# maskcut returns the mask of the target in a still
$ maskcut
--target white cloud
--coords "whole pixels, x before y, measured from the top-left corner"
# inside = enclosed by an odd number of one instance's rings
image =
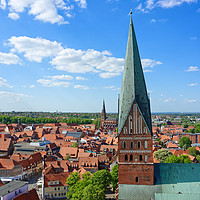
[[[192,3],[196,3],[198,1],[196,0],[146,0],[146,3],[145,1],[144,6],[141,2],[136,8],[136,10],[141,11],[139,12],[147,13],[151,10],[157,7],[166,8],[172,8],[176,6],[179,6],[185,3],[189,3],[188,4]],[[154,22],[154,21],[155,20],[151,21]]]
[[[36,86],[34,85],[30,85],[30,88],[34,88]]]
[[[14,20],[15,20],[19,19],[19,15],[18,14],[13,12],[14,13],[9,13],[8,16],[10,18]]]
[[[58,44],[55,40],[54,42],[44,39],[40,38],[32,38],[24,36],[17,37],[13,36],[8,40],[8,44],[13,47],[12,51],[15,52],[24,53],[24,57],[25,57],[30,61],[32,61],[41,62],[43,58],[48,57],[55,56],[58,52],[62,50],[63,48],[59,42]]]
[[[165,103],[167,103],[176,101],[176,99],[174,98],[169,97],[171,98],[165,99],[162,101]]]
[[[10,101],[20,101],[22,98],[27,97],[31,97],[29,95],[14,93],[12,92],[0,91],[0,98],[4,99],[5,100],[6,99]]]
[[[172,8],[176,6],[179,6],[184,3],[189,3],[187,4],[191,3],[195,3],[198,1],[196,0],[159,0],[157,3],[157,5],[163,8]]]
[[[184,99],[184,102],[187,103],[193,103],[197,102],[197,100],[191,99]]]
[[[148,59],[142,59],[141,62],[142,62],[142,66],[144,70],[144,72],[152,72],[151,68],[155,67],[154,66],[162,64],[162,62],[154,60]],[[149,68],[151,69],[148,69]]]
[[[185,71],[191,72],[192,70],[192,72],[195,71],[199,71],[199,70],[198,66],[190,66],[188,70]]]
[[[154,19],[154,18],[149,21],[152,23],[157,23],[155,22],[164,23],[168,21],[168,19]]]
[[[88,73],[86,72],[100,73],[100,77],[107,78],[120,75],[123,70],[124,60],[125,59],[120,58],[110,57],[110,53],[106,51],[101,52],[96,50],[90,49],[86,51],[78,50],[68,48],[59,52],[56,57],[52,59],[51,64],[54,65],[57,70],[63,70],[72,73]]]
[[[48,87],[70,87],[68,86],[72,83],[64,81],[60,81],[60,82],[48,79],[40,79],[36,81],[41,84],[43,85],[41,86]]]
[[[20,60],[18,56],[12,53],[4,53],[0,52],[0,63],[9,65],[12,64],[20,64]]]
[[[0,78],[0,87],[4,87],[13,88],[13,86],[12,86],[8,84],[7,85],[7,80],[1,77]]]
[[[0,3],[0,7],[1,9],[5,9],[6,7],[6,1],[5,0],[1,0]]]
[[[81,8],[86,8],[87,7],[87,3],[86,0],[75,0],[75,3],[76,1]]]
[[[197,86],[199,84],[197,83],[191,83],[193,84],[188,84],[188,86]]]
[[[103,88],[108,89],[110,89],[114,91],[119,90],[121,89],[114,86],[107,86]]]
[[[80,85],[75,85],[74,88],[86,90],[90,89],[89,88],[88,86]]]
[[[88,80],[89,79],[79,76],[78,75],[75,79],[77,80],[84,81],[84,80]]]
[[[69,75],[57,75],[53,76],[48,76],[46,77],[54,80],[73,80],[73,77]]]
[[[10,12],[8,16],[12,19],[16,20],[17,19],[19,18],[19,13],[28,12],[29,15],[33,15],[35,20],[38,20],[43,22],[47,22],[53,24],[57,23],[58,24],[66,24],[70,23],[58,12],[64,12],[66,17],[69,17],[74,16],[71,13],[74,8],[74,4],[72,1],[58,0],[8,0],[7,6],[8,6]],[[82,8],[86,8],[87,4],[86,0],[74,0],[78,6]],[[5,0],[1,0],[0,7],[0,8],[5,9],[6,7],[6,2]]]

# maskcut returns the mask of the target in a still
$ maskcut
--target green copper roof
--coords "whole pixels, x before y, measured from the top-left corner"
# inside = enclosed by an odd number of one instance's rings
[[[132,17],[131,15],[130,23],[128,40],[125,61],[124,70],[122,83],[120,96],[119,107],[119,116],[118,129],[118,133],[119,135],[121,131],[128,116],[134,101],[136,102],[150,131],[151,131],[151,121],[150,104],[149,99],[147,93],[142,67],[138,48],[134,29],[132,21]]]

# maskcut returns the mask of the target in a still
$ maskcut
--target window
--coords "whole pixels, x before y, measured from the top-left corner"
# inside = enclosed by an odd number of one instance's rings
[[[57,196],[56,192],[55,195],[56,196]]]
[[[126,135],[127,135],[127,129],[128,128],[124,127],[124,131],[123,134]]]
[[[147,155],[144,156],[145,162],[147,162]]]
[[[148,141],[145,141],[145,143],[144,148],[147,149],[148,147]]]
[[[139,161],[142,161],[143,160],[142,155],[139,155]]]
[[[129,134],[132,134],[132,116],[129,116]]]
[[[130,144],[130,148],[133,149],[133,141],[131,141]]]
[[[130,155],[130,161],[133,161],[133,155]]]
[[[123,141],[122,144],[122,148],[125,149],[126,147],[126,141]]]
[[[139,133],[141,136],[142,132],[142,117],[140,115],[138,119],[138,125]]]
[[[139,181],[137,176],[135,180],[136,180],[136,183]]]
[[[54,189],[57,190],[57,188]]]
[[[137,107],[136,103],[133,107],[133,124],[134,134],[137,134]]]
[[[148,128],[144,127],[144,132],[145,136],[147,133],[147,129]]]
[[[139,141],[138,140],[137,145],[138,149],[142,148],[141,147],[141,142]]]
[[[129,156],[125,155],[125,161],[128,161],[128,157]]]

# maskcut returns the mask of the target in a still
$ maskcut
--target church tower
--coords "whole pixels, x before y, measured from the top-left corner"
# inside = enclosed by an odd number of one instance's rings
[[[137,43],[134,29],[132,19],[132,13],[130,13],[130,23],[127,47],[125,61],[123,77],[120,96],[119,103],[119,110],[118,133],[119,143],[118,141],[119,157],[118,169],[119,177],[119,199],[124,199],[120,197],[120,190],[127,191],[129,190],[124,188],[131,188],[131,185],[154,185],[154,167],[153,163],[152,142],[151,112],[150,111],[150,101],[148,96],[144,77]]]
[[[105,102],[103,99],[103,106],[101,116],[101,127],[103,127],[104,122],[106,119],[106,111],[105,106]]]

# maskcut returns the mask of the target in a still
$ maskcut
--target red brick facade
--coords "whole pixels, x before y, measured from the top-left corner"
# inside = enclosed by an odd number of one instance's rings
[[[134,103],[129,114],[121,132],[119,135],[119,142],[118,146],[119,152],[119,184],[128,184],[149,185],[154,185],[154,167],[153,163],[152,144],[152,137],[149,129],[148,128],[136,103]]]

